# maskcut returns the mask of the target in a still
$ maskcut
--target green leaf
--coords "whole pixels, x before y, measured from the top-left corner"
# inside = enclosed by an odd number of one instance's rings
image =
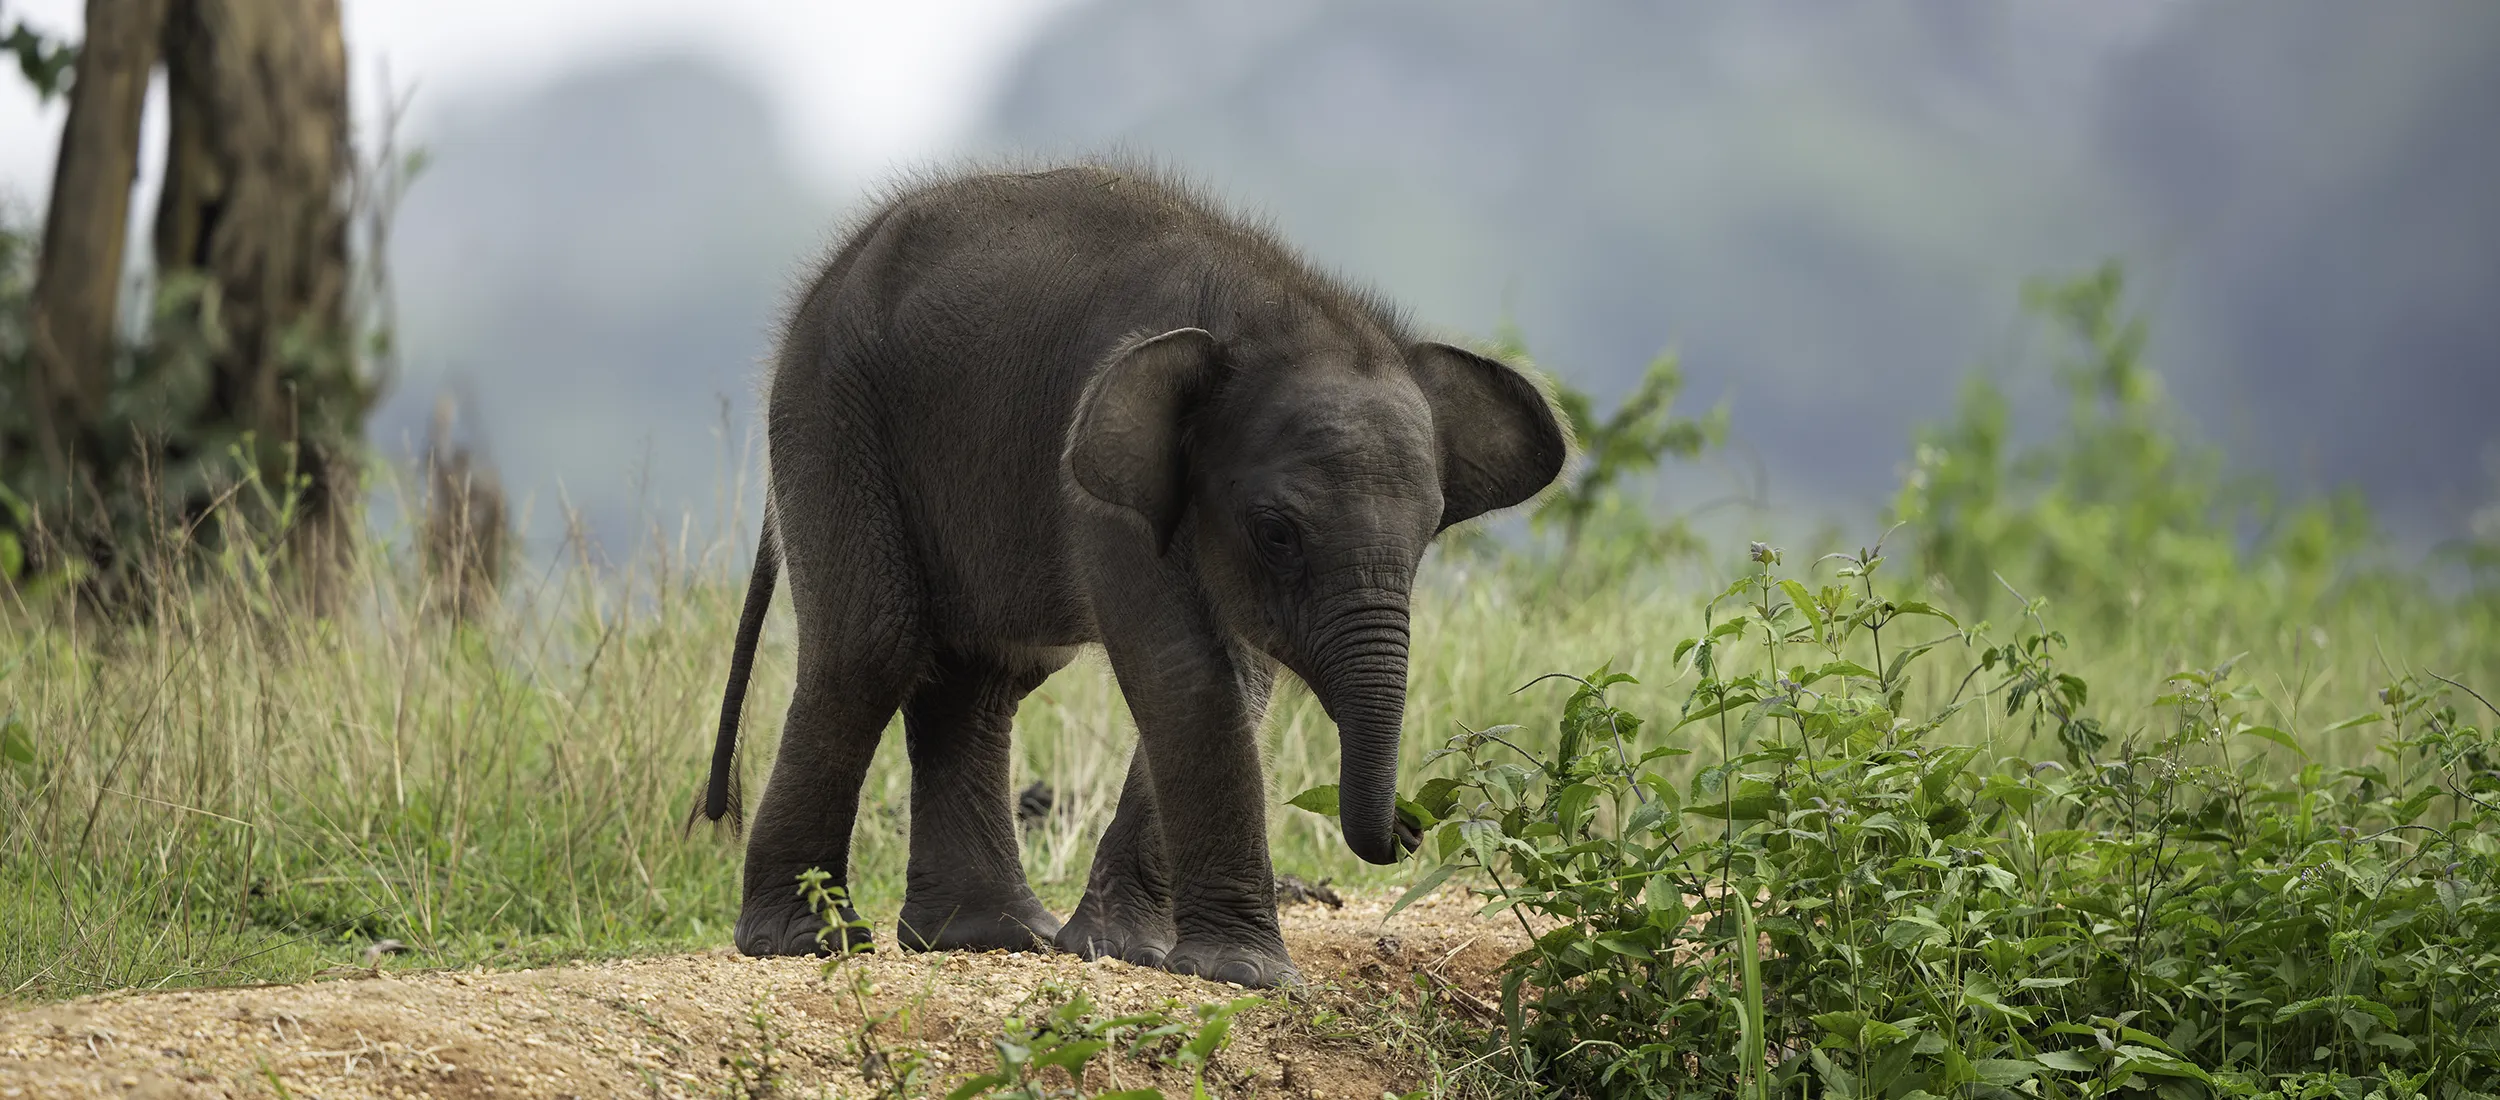
[[[1856,1077],[1817,1047],[1809,1052],[1809,1061],[1825,1085],[1826,1094],[1841,1100],[1856,1100],[1860,1091]]]
[[[1732,891],[1725,896],[1731,901],[1739,922],[1737,952],[1742,986],[1741,1019],[1738,1061],[1741,1071],[1739,1095],[1747,1100],[1765,1100],[1767,1092],[1763,1078],[1768,1038],[1766,1004],[1761,967],[1760,942],[1751,901],[1743,891]]]
[[[2033,1017],[2026,1011],[2018,1007],[2007,1005],[1990,990],[1981,988],[1979,983],[1975,981],[1962,989],[1962,994],[1966,1002],[1978,1005],[2007,1018],[2023,1023],[2033,1023]]]
[[[1394,812],[1402,822],[1419,834],[1428,831],[1438,824],[1439,816],[1422,804],[1400,795],[1394,798]]]
[[[1833,1036],[1856,1043],[1868,1019],[1862,1012],[1848,1011],[1837,1011],[1812,1015],[1809,1020]]]
[[[2212,1078],[2203,1070],[2190,1063],[2147,1047],[2123,1044],[2117,1048],[2117,1058],[2114,1068],[2154,1075],[2192,1078],[2208,1084],[2212,1084]]]
[[[2090,1073],[2096,1071],[2097,1064],[2082,1054],[2066,1051],[2044,1051],[2036,1055],[2036,1061],[2046,1068],[2075,1073]]]
[[[32,765],[35,760],[34,746],[26,724],[12,711],[5,719],[0,719],[0,758],[17,765]]]
[[[2001,1087],[2011,1087],[2035,1076],[2045,1067],[2039,1062],[2028,1059],[1977,1059],[1970,1064],[1980,1082]]]
[[[1333,818],[1339,816],[1339,787],[1335,783],[1313,787],[1292,797],[1286,804],[1317,814]]]
[[[1904,916],[1891,922],[1884,930],[1881,937],[1885,944],[1900,950],[1911,950],[1925,942],[1946,939],[1947,932],[1942,926],[1933,920],[1917,916]]]
[[[1207,1022],[1193,1038],[1183,1046],[1180,1053],[1183,1059],[1202,1063],[1224,1044],[1229,1032],[1230,1014],[1220,1014]]]
[[[1653,799],[1639,805],[1626,820],[1623,831],[1628,835],[1636,836],[1656,828],[1673,812],[1673,807],[1662,799]]]
[[[1428,871],[1403,893],[1396,900],[1384,916],[1393,916],[1413,902],[1428,894],[1448,880],[1462,865],[1455,863],[1443,863]]]
[[[1493,868],[1494,856],[1500,847],[1501,829],[1495,822],[1481,820],[1460,821],[1460,834],[1468,849],[1475,857],[1479,865],[1489,870]]]
[[[1894,616],[1907,615],[1922,615],[1941,619],[1958,629],[1961,625],[1954,616],[1925,602],[1911,601],[1889,605]]]
[[[2369,998],[2353,995],[2343,995],[2309,999],[2283,1006],[2275,1012],[2276,1021],[2286,1021],[2312,1010],[2356,1010],[2366,1013],[2387,1028],[2394,1029],[2400,1025],[2393,1008]]]
[[[1870,1049],[1906,1038],[1909,1033],[1902,1028],[1884,1020],[1868,1018],[1864,1013],[1853,1011],[1840,1011],[1820,1014],[1811,1017],[1811,1021],[1828,1033],[1860,1049]]]
[[[1821,679],[1832,676],[1850,676],[1868,679],[1881,679],[1876,672],[1851,660],[1839,659],[1828,662],[1808,672],[1798,682],[1802,684],[1811,684]]]
[[[1824,620],[1818,607],[1807,589],[1796,580],[1783,578],[1777,583],[1793,606],[1810,621],[1819,637],[1823,630]]]
[[[996,1088],[1002,1087],[1012,1083],[1009,1078],[994,1074],[984,1074],[970,1077],[946,1095],[946,1100],[967,1100]]]
[[[1731,796],[1721,787],[1714,798],[1708,793],[1696,792],[1683,812],[1693,815],[1716,820],[1760,820],[1781,805],[1778,789],[1767,780],[1745,778],[1739,780]]]
[[[1650,960],[1654,958],[1653,953],[1644,945],[1623,935],[1615,934],[1608,934],[1595,937],[1595,942],[1602,948],[1615,954],[1643,960]]]
[[[1698,709],[1687,712],[1672,729],[1680,729],[1684,726],[1716,716],[1728,710],[1749,706],[1759,701],[1759,697],[1748,691],[1736,690]]]
[[[1110,1044],[1101,1040],[1083,1040],[1064,1044],[1031,1059],[1031,1064],[1037,1067],[1057,1066],[1066,1070],[1073,1076],[1080,1075],[1083,1064]]]
[[[2269,726],[2253,726],[2239,730],[2240,735],[2260,738],[2278,744],[2295,752],[2306,758],[2308,754],[2288,732]]]

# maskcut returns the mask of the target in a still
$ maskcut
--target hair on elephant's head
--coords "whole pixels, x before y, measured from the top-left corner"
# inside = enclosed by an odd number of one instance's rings
[[[1132,343],[1096,377],[1077,416],[1066,453],[1069,475],[1087,496],[1137,513],[1162,553],[1186,552],[1227,627],[1276,658],[1311,687],[1340,730],[1340,816],[1348,848],[1371,863],[1395,863],[1415,839],[1398,831],[1394,809],[1398,745],[1407,683],[1410,591],[1424,548],[1439,531],[1483,513],[1527,501],[1555,479],[1567,458],[1567,438],[1550,402],[1526,376],[1501,362],[1444,344],[1313,353],[1309,347],[1230,346],[1193,327]]]

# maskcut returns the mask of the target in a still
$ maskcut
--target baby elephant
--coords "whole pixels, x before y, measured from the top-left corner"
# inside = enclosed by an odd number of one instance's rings
[[[1228,217],[1174,182],[1135,172],[1081,166],[1048,172],[947,178],[898,193],[845,241],[790,313],[768,387],[768,509],[737,640],[703,817],[731,813],[730,762],[753,649],[780,570],[787,575],[798,623],[797,679],[776,761],[749,836],[736,944],[749,955],[814,953],[820,928],[795,885],[813,867],[842,885],[863,777],[889,718],[901,709],[912,776],[908,878],[897,936],[906,949],[1056,948],[1263,988],[1297,980],[1275,919],[1257,732],[1279,666],[1308,683],[1340,731],[1343,837],[1357,856],[1386,865],[1415,843],[1394,821],[1394,787],[1407,674],[1410,588],[1428,541],[1456,522],[1530,499],[1558,475],[1566,436],[1538,386],[1500,361],[1413,337],[1390,306],[1317,273],[1268,233]],[[1064,926],[1038,902],[1021,873],[1010,783],[1010,723],[1019,701],[1089,642],[1103,645],[1139,729],[1139,744],[1080,904]]]

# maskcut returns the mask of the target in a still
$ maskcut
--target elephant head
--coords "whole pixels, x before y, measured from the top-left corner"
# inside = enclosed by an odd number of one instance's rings
[[[1067,447],[1068,474],[1087,496],[1135,512],[1163,555],[1185,555],[1224,625],[1308,683],[1340,731],[1340,816],[1348,848],[1368,862],[1393,864],[1402,854],[1394,813],[1396,770],[1407,679],[1410,591],[1425,545],[1442,530],[1480,514],[1526,501],[1554,480],[1565,462],[1569,444],[1550,402],[1523,373],[1492,359],[1437,342],[1367,346],[1354,341],[1219,339],[1192,327],[1133,343],[1112,359],[1087,390]]]

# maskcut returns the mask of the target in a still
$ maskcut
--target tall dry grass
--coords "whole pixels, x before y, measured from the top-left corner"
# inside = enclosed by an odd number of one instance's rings
[[[737,906],[739,842],[681,825],[705,775],[711,731],[742,593],[743,553],[728,541],[656,541],[614,566],[577,553],[520,578],[496,607],[466,623],[426,612],[437,598],[409,541],[383,538],[359,552],[351,597],[329,617],[311,616],[248,547],[223,553],[161,591],[148,616],[106,623],[64,601],[0,603],[0,708],[26,758],[0,760],[0,995],[27,1000],[124,987],[287,979],[354,962],[378,938],[405,941],[416,965],[506,964],[725,944]],[[1644,680],[1616,694],[1629,710],[1665,718],[1683,702],[1674,644],[1702,631],[1708,571],[1671,582],[1659,569],[1556,569],[1550,563],[1455,552],[1431,562],[1417,599],[1405,776],[1413,784],[1423,755],[1460,727],[1516,723],[1548,736],[1561,685],[1514,690],[1541,674],[1611,664]],[[2271,717],[2330,765],[2363,762],[2365,734],[2313,735],[2343,713],[2324,711],[2412,668],[2500,684],[2500,631],[2489,600],[2447,601],[2419,586],[2293,606],[2252,580],[2247,590],[2146,612],[2108,628],[2068,623],[2071,664],[2095,686],[2091,707],[2120,735],[2160,723],[2162,676],[2245,652],[2240,668]],[[1027,869],[1047,902],[1073,905],[1135,739],[1102,659],[1085,657],[1033,693],[1018,716],[1018,784],[1040,777],[1057,789],[1059,810],[1027,832]],[[1329,821],[1280,804],[1307,785],[1336,781],[1334,730],[1305,690],[1281,688],[1265,732],[1272,788],[1271,836],[1279,870],[1385,885],[1412,871],[1368,868],[1345,853]],[[909,797],[899,736],[889,736],[869,781],[855,849],[855,891],[882,924],[899,904]],[[790,679],[787,609],[778,609],[759,657],[741,761],[750,794],[762,788]],[[2041,757],[2056,750],[1986,705],[1965,709],[1941,735]],[[1925,659],[1911,691],[1957,691],[1975,653],[1954,640]],[[1717,744],[1692,737],[1696,765],[1716,760]],[[1656,722],[1644,741],[1677,737]]]

